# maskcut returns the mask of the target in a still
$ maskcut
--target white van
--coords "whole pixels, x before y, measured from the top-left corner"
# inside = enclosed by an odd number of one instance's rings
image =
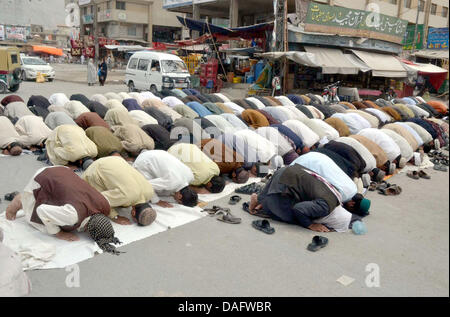
[[[138,90],[141,91],[149,90],[152,92],[160,91],[164,88],[170,89],[177,88],[190,88],[190,74],[183,60],[181,60],[178,56],[170,54],[146,51],[140,51],[135,53],[131,56],[126,69],[125,83],[129,88],[130,92]]]

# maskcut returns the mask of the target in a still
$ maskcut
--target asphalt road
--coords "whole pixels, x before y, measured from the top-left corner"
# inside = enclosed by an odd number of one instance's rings
[[[32,271],[28,273],[34,286],[31,296],[353,296],[449,296],[449,174],[428,169],[431,180],[412,180],[403,173],[395,176],[388,181],[402,186],[403,192],[397,197],[388,197],[369,191],[368,198],[372,200],[371,214],[364,220],[368,229],[367,235],[359,236],[352,233],[328,233],[323,235],[330,239],[328,246],[315,254],[305,250],[315,233],[299,227],[270,221],[276,230],[274,235],[267,235],[252,228],[251,223],[255,218],[242,211],[240,204],[231,208],[234,215],[243,218],[240,225],[230,225],[208,217],[120,248],[127,252],[118,256],[102,254],[79,264],[80,274],[80,287],[66,287],[66,280],[70,273],[63,269]],[[9,192],[22,189],[36,170],[43,166],[32,154],[16,158],[1,158],[0,197]],[[24,83],[18,94],[26,98],[33,94],[41,94],[48,97],[54,92],[83,93],[88,96],[100,92],[125,90],[125,86],[114,85],[103,87],[93,87],[56,81],[44,84]],[[351,285],[344,286],[336,281],[342,274],[355,279]],[[379,288],[365,282],[378,273]],[[228,198],[213,203],[227,207]],[[0,210],[4,211],[7,205],[4,201],[0,204]]]

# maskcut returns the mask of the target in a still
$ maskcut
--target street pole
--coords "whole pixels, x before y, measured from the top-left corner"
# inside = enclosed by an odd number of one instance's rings
[[[413,54],[416,50],[417,35],[418,31],[418,24],[420,8],[420,1],[418,1],[417,8],[416,16],[415,27],[414,38],[413,43],[412,52]]]
[[[94,4],[94,11],[93,20],[94,18],[93,25],[93,32],[95,47],[95,55],[94,59],[95,61],[95,65],[98,65],[99,59],[99,51],[98,32],[98,21],[97,23],[98,15],[97,17],[98,9],[96,0],[93,0]]]

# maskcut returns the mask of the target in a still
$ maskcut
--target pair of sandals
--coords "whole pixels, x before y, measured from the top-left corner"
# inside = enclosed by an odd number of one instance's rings
[[[422,170],[418,170],[420,171],[411,171],[407,173],[407,176],[413,179],[417,180],[421,178],[428,179],[432,178],[427,174],[427,173]]]
[[[232,215],[229,208],[225,208],[218,206],[214,206],[211,208],[207,208],[203,210],[207,212],[210,216],[219,216],[216,220],[231,224],[240,224],[242,220],[239,218]]]
[[[395,196],[401,194],[402,190],[403,189],[399,186],[395,184],[391,184],[384,181],[379,185],[378,185],[376,189],[378,190],[379,194],[382,194],[388,196]]]

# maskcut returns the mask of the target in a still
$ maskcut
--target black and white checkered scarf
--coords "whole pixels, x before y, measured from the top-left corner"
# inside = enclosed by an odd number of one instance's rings
[[[103,251],[106,252],[118,255],[122,252],[116,250],[116,247],[112,244],[120,244],[122,243],[119,239],[114,236],[115,232],[109,218],[102,214],[94,214],[90,219],[87,225],[87,232]]]

